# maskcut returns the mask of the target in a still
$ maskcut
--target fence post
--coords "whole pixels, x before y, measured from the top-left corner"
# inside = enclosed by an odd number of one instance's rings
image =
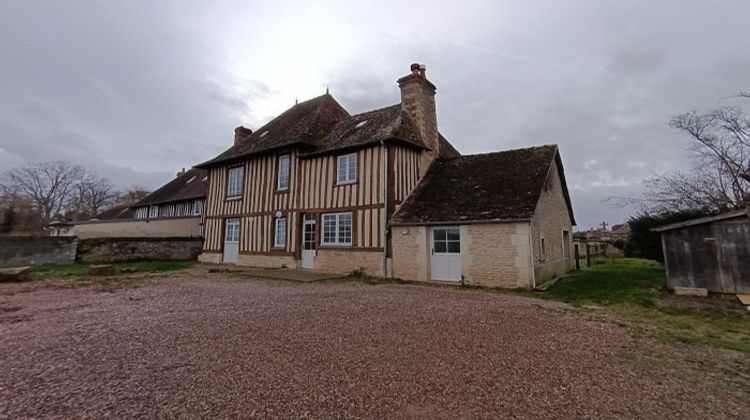
[[[587,263],[587,267],[591,267],[592,262],[591,259],[591,247],[587,242],[586,247],[586,253]]]
[[[580,271],[580,264],[579,245],[575,243],[574,247],[575,263],[576,271]]]

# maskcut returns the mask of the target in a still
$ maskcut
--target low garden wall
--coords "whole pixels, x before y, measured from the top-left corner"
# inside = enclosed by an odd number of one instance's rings
[[[0,267],[8,267],[47,264],[70,264],[75,261],[78,238],[74,237],[0,237]]]
[[[125,261],[156,260],[196,260],[202,249],[202,238],[184,238],[174,237],[152,238],[122,237],[124,238],[97,238],[79,239],[76,260],[87,263],[103,263]]]

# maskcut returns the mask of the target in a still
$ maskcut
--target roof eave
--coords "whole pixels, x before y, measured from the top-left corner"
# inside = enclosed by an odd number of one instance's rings
[[[531,217],[523,217],[521,218],[507,218],[485,219],[458,220],[456,221],[403,221],[393,220],[389,223],[394,226],[420,226],[455,225],[478,224],[494,224],[517,223],[527,223],[531,221]]]
[[[746,209],[741,209],[717,215],[698,218],[681,222],[674,223],[650,229],[654,232],[660,232],[701,225],[724,220],[736,218],[744,216],[750,218],[750,206]]]

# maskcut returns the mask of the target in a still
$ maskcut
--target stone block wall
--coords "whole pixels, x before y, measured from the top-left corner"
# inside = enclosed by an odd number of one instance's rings
[[[293,256],[285,255],[275,255],[253,254],[239,254],[236,261],[236,265],[241,266],[268,268],[297,268],[297,262]],[[222,255],[220,254],[219,263],[222,259]]]
[[[553,163],[532,220],[532,237],[535,273],[536,285],[540,285],[553,278],[564,274],[574,267],[572,224],[564,196],[557,165]],[[545,252],[542,252],[541,245],[542,237],[545,244]],[[567,231],[567,237],[562,233]]]
[[[509,223],[505,224],[476,224],[468,225],[462,232],[462,261],[464,276],[464,282],[468,284],[488,287],[531,288],[533,284],[531,261],[531,252],[529,238],[530,226],[525,223]]]
[[[53,264],[70,264],[75,261],[78,238],[72,237],[0,237],[0,267],[24,266],[28,265]]]
[[[127,237],[123,238],[97,238],[81,239],[78,243],[78,249],[77,260],[86,263],[104,263],[124,261],[153,260],[196,260],[202,249],[203,241],[199,238],[177,238],[173,237],[161,238],[140,238]]]
[[[318,253],[315,259],[315,270],[324,272],[337,273],[349,273],[363,267],[367,274],[375,276],[383,277],[383,253],[379,251],[364,251],[339,249],[318,249]]]

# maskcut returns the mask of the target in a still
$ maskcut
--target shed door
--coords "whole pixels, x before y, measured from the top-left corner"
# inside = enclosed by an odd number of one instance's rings
[[[431,269],[431,277],[434,280],[449,281],[461,281],[462,275],[460,231],[458,227],[441,227],[432,229]]]
[[[240,221],[236,218],[232,218],[230,219],[226,219],[225,226],[225,236],[224,245],[223,262],[228,263],[235,263],[236,261],[239,248],[240,232]]]
[[[721,289],[717,290],[724,293],[750,293],[750,275],[746,269],[750,261],[750,224],[744,223],[729,222],[715,224],[713,228],[718,241],[717,258],[718,271],[717,286]]]

